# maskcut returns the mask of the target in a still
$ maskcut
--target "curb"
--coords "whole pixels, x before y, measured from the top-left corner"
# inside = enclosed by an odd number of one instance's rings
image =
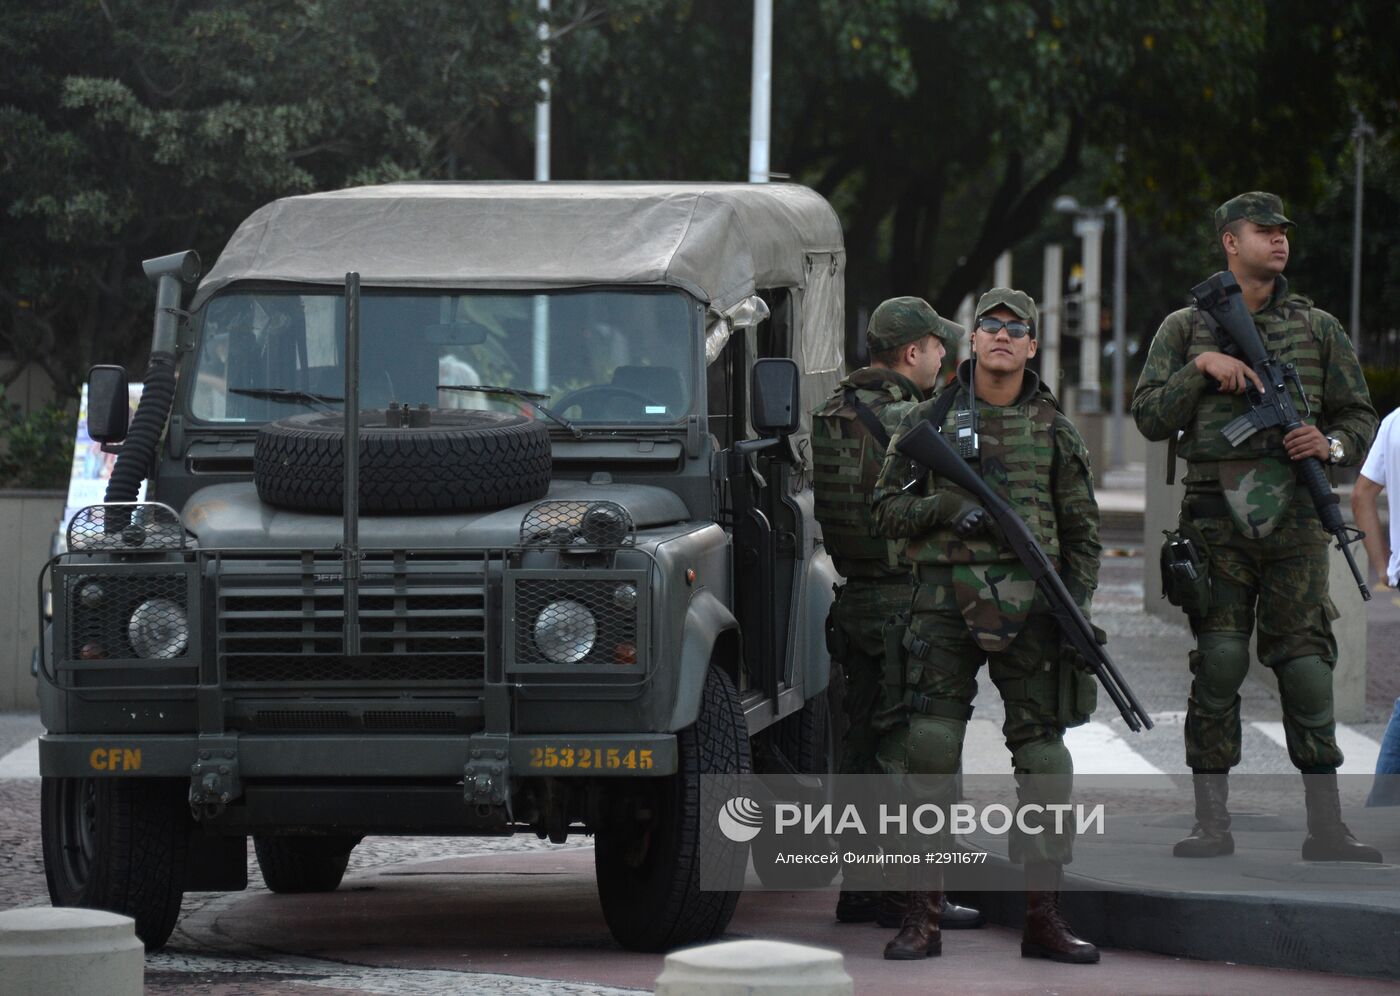
[[[1061,893],[1061,907],[1077,935],[1102,946],[1192,959],[1400,980],[1400,967],[1394,954],[1400,947],[1400,909],[1358,903],[1321,900],[1302,895],[1239,895],[1116,888],[1089,892],[1102,883],[1074,875],[1066,870],[1066,881],[1073,887]],[[959,901],[979,908],[991,923],[1019,929],[1024,923],[1024,895],[1019,885],[1023,877],[1021,867],[993,854],[986,869],[1000,875],[1006,890],[957,893]]]

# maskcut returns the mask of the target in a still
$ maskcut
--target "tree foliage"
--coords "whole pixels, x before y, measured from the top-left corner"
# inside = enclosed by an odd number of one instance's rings
[[[1366,311],[1374,314],[1400,284],[1400,263],[1383,227],[1398,223],[1400,7],[1355,0],[1326,5],[1302,0],[779,0],[775,3],[772,168],[814,186],[835,204],[847,231],[850,315],[892,293],[923,294],[945,313],[984,284],[999,253],[1068,237],[1068,222],[1050,207],[1066,191],[1091,204],[1116,195],[1130,210],[1133,329],[1145,335],[1215,258],[1209,210],[1230,193],[1261,187],[1282,193],[1301,228],[1294,269],[1306,271],[1306,289],[1343,312],[1353,107],[1364,112],[1380,134],[1370,147],[1368,268]],[[275,196],[394,178],[529,178],[533,159],[533,109],[540,72],[536,0],[386,0],[369,6],[348,0],[56,0],[44,6],[0,5],[0,189],[6,250],[0,257],[0,347],[40,364],[69,393],[92,358],[139,358],[149,320],[150,288],[139,275],[140,259],[194,246],[211,261],[239,220]],[[554,82],[553,174],[559,178],[743,180],[747,166],[751,5],[690,0],[553,0],[549,70]],[[1028,285],[1039,264],[1022,258],[1016,281]]]
[[[0,266],[0,342],[39,365],[69,395],[94,355],[137,356],[151,296],[138,268],[140,259],[194,246],[211,262],[238,221],[266,200],[294,193],[402,177],[500,174],[491,133],[515,130],[509,113],[535,102],[539,53],[531,1],[514,0],[474,3],[330,0],[144,3],[139,0],[58,0],[38,7],[10,3],[0,8],[0,171],[7,252]]]

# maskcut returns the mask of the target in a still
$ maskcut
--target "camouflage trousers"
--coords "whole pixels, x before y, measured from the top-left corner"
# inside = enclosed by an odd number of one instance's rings
[[[843,587],[834,608],[833,663],[841,666],[845,679],[844,709],[846,724],[841,746],[840,774],[873,774],[882,771],[875,760],[881,733],[904,721],[897,708],[900,689],[886,685],[886,653],[885,628],[890,617],[908,612],[912,588],[907,581],[879,583],[854,578]]]
[[[946,803],[948,784],[915,776],[951,775],[959,770],[964,739],[977,687],[977,674],[985,661],[1006,707],[1003,733],[1017,781],[1018,804],[1047,806],[1071,801],[1073,767],[1058,716],[1060,634],[1051,615],[1033,611],[1006,650],[983,652],[971,635],[948,584],[920,584],[916,589],[910,623],[911,635],[929,646],[924,660],[911,656],[906,665],[906,700],[909,704],[909,722],[882,737],[878,756],[888,772],[908,769],[911,791],[922,796],[935,791]],[[1012,861],[1068,863],[1072,857],[1072,833],[1053,833],[1053,820],[1047,813],[1039,833],[1026,833],[1013,823],[1008,848]]]
[[[1331,670],[1338,655],[1331,625],[1338,614],[1328,594],[1329,558],[1326,535],[1310,509],[1302,509],[1264,538],[1252,539],[1240,535],[1227,517],[1195,518],[1194,523],[1207,541],[1213,602],[1205,617],[1192,620],[1198,643],[1189,660],[1193,677],[1185,726],[1186,761],[1194,769],[1229,769],[1241,761],[1240,688],[1249,670],[1249,635],[1255,632],[1259,662],[1273,670],[1279,686],[1286,740],[1291,760],[1301,770],[1336,768],[1344,758],[1336,743]]]

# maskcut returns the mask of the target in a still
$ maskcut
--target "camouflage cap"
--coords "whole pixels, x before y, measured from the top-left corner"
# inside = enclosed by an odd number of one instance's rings
[[[1037,331],[1038,313],[1034,300],[1024,291],[1001,287],[993,288],[982,295],[977,304],[975,312],[977,318],[998,307],[1006,308],[1019,317],[1031,323],[1033,333]]]
[[[929,335],[940,338],[946,346],[954,345],[962,339],[965,333],[958,323],[942,318],[924,299],[906,296],[889,299],[881,303],[871,315],[866,332],[868,348],[873,352],[879,352],[917,341]]]
[[[1292,226],[1294,223],[1283,214],[1283,203],[1277,195],[1260,191],[1253,191],[1240,194],[1226,201],[1217,208],[1214,215],[1217,234],[1221,233],[1228,224],[1238,220],[1247,220],[1259,225],[1269,226],[1280,225]]]

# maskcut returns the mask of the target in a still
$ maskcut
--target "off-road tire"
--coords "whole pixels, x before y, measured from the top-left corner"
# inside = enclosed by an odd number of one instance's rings
[[[746,774],[752,770],[747,728],[733,684],[724,673],[712,667],[707,674],[696,724],[678,733],[678,772],[642,788],[652,791],[653,820],[647,829],[621,823],[600,829],[595,842],[595,866],[599,895],[605,919],[616,941],[634,951],[657,952],[707,941],[721,934],[731,919],[739,897],[739,891],[702,891],[702,860],[717,861],[725,867],[708,869],[718,874],[742,873],[748,849],[740,845],[729,846],[722,842],[702,855],[701,832],[719,833],[715,827],[701,827],[701,776],[716,773]]]
[[[829,696],[823,693],[808,700],[800,710],[785,717],[771,728],[772,743],[799,774],[821,775],[825,781],[835,771],[838,754]],[[836,863],[778,864],[774,859],[777,854],[797,851],[815,854],[829,853],[832,848],[831,840],[823,835],[789,834],[782,838],[777,837],[769,825],[751,844],[754,871],[765,887],[772,889],[806,889],[821,888],[829,884],[841,869]]]
[[[388,428],[380,411],[361,412],[359,467],[360,513],[438,513],[503,507],[544,497],[549,487],[551,459],[548,431],[542,422],[504,412],[446,409],[431,412],[432,424],[422,428]],[[254,480],[260,499],[267,504],[298,511],[340,513],[344,504],[344,426],[341,414],[309,413],[267,423],[259,429],[254,452]]]
[[[346,871],[350,854],[360,838],[340,836],[281,836],[266,834],[253,834],[254,849],[265,884],[273,893],[286,894],[328,892],[337,889]]]
[[[102,909],[133,917],[136,933],[148,950],[155,951],[166,943],[178,919],[185,881],[189,837],[193,826],[182,782],[160,779],[130,778],[43,778],[41,789],[41,835],[49,897],[54,906]]]

